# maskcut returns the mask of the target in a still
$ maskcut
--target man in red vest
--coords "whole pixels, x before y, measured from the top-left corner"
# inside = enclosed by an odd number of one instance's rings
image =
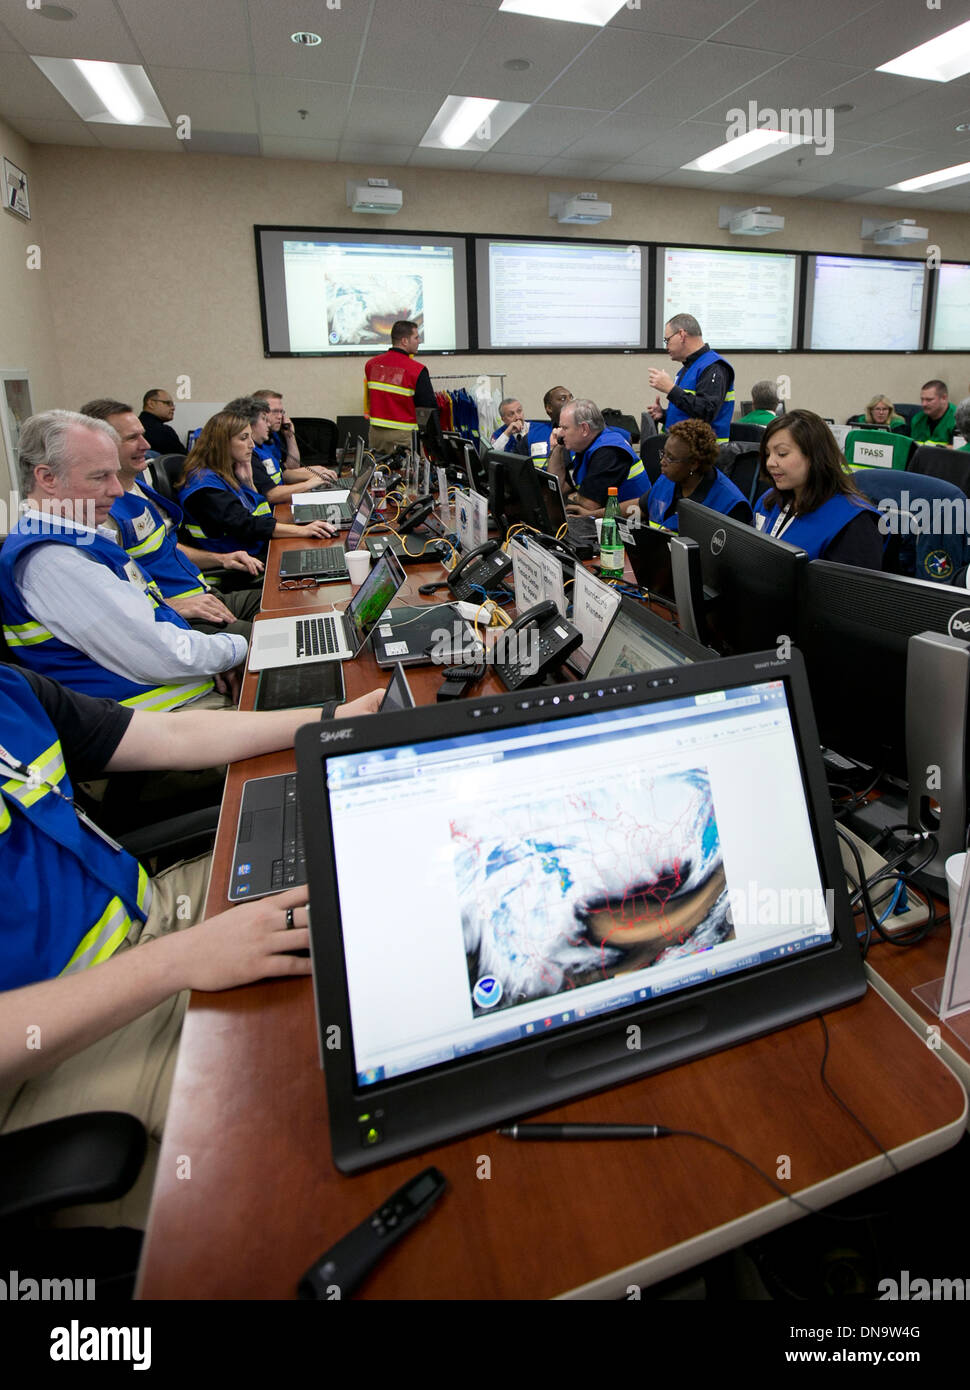
[[[370,422],[368,447],[379,452],[390,452],[397,444],[416,445],[418,433],[437,406],[427,367],[411,356],[418,350],[420,339],[419,327],[413,322],[405,320],[394,323],[391,334],[391,349],[367,361],[365,368],[364,410]]]

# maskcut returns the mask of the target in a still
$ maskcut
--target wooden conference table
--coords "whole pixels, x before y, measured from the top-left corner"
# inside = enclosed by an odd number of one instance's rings
[[[319,1071],[311,980],[265,982],[217,995],[195,994],[187,1013],[139,1278],[141,1299],[289,1299],[309,1264],[430,1162],[442,1170],[451,1185],[430,1216],[395,1246],[358,1295],[375,1299],[531,1299],[557,1296],[624,1297],[632,1287],[655,1283],[803,1215],[743,1163],[705,1142],[680,1137],[636,1144],[516,1144],[487,1131],[348,1179],[331,1160],[323,1074]],[[773,1177],[787,1154],[791,1177],[781,1185],[812,1207],[820,1207],[891,1175],[890,1165],[820,1084],[823,1027],[813,1019],[781,1032],[559,1108],[543,1117],[550,1121],[652,1123],[704,1133],[739,1150]],[[966,1120],[966,1095],[954,1075],[873,989],[859,1003],[826,1016],[832,1046],[826,1073],[834,1089],[904,1169],[957,1143]],[[234,764],[228,774],[206,912],[223,910],[242,783],[248,778],[290,771],[296,764],[291,751]],[[302,542],[272,542],[264,589],[264,613],[325,606],[320,591],[278,592],[279,553]],[[387,682],[369,651],[345,667],[348,699]],[[443,676],[430,666],[408,672],[417,701],[431,702]],[[417,585],[442,573],[436,565],[412,567],[400,601],[418,603]],[[251,708],[257,680],[247,675],[240,707]],[[325,601],[349,597],[349,587],[328,585]],[[475,694],[499,688],[488,676]],[[373,867],[380,892],[380,856]]]

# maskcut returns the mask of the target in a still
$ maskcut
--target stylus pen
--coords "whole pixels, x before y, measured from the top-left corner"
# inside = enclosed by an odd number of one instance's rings
[[[669,1135],[673,1132],[664,1126],[632,1124],[515,1124],[498,1130],[499,1135],[521,1141],[596,1140],[621,1140],[661,1138]]]

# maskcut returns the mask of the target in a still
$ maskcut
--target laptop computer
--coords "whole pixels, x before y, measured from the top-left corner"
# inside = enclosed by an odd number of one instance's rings
[[[476,635],[473,626],[449,603],[423,605],[419,607],[400,606],[386,613],[373,636],[372,646],[378,666],[385,669],[398,664],[408,667],[433,664],[473,664],[485,658],[482,643]]]
[[[321,1042],[339,1026],[341,1049],[321,1047],[334,1161],[346,1174],[518,1118],[742,1041],[860,998],[867,987],[853,926],[803,663],[765,653],[673,668],[605,683],[587,681],[344,722],[339,745],[311,725],[297,733],[298,781],[305,817],[315,999]],[[371,872],[376,841],[382,848],[379,880]],[[390,807],[397,831],[386,834]]]
[[[321,583],[347,579],[348,572],[345,560],[346,553],[359,547],[364,531],[370,520],[374,503],[369,493],[365,493],[360,502],[356,515],[343,545],[323,545],[296,551],[288,551],[281,557],[279,571],[280,580],[312,578]]]
[[[674,624],[651,612],[641,602],[621,596],[620,603],[585,672],[585,679],[598,681],[631,674],[715,659],[718,654],[682,632]]]
[[[228,892],[229,901],[242,901],[299,886],[306,882],[306,851],[299,805],[296,773],[290,773],[248,780],[243,786]],[[402,668],[396,665],[377,713],[395,712],[415,708],[414,698]],[[260,679],[260,694],[270,678],[307,683],[334,669],[340,679],[340,699],[344,696],[340,669],[318,665],[265,673]],[[265,708],[285,708],[318,702],[299,699],[296,689],[288,692],[296,697],[290,702],[261,706]]]
[[[348,660],[358,655],[382,615],[406,581],[404,570],[393,554],[388,552],[379,559],[344,611],[254,622],[249,652],[248,671],[258,671],[305,662]]]
[[[376,463],[372,462],[362,468],[347,491],[317,492],[296,495],[291,498],[291,507],[296,523],[303,523],[315,520],[325,520],[345,530],[352,524],[363,496],[369,487],[376,467]]]

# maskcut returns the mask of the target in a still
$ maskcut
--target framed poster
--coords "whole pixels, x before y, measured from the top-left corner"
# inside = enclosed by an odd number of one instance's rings
[[[0,425],[12,482],[16,482],[18,476],[20,431],[23,424],[33,412],[28,375],[26,369],[0,369]]]
[[[4,207],[30,221],[30,211],[27,174],[5,157],[3,157],[3,185]]]

